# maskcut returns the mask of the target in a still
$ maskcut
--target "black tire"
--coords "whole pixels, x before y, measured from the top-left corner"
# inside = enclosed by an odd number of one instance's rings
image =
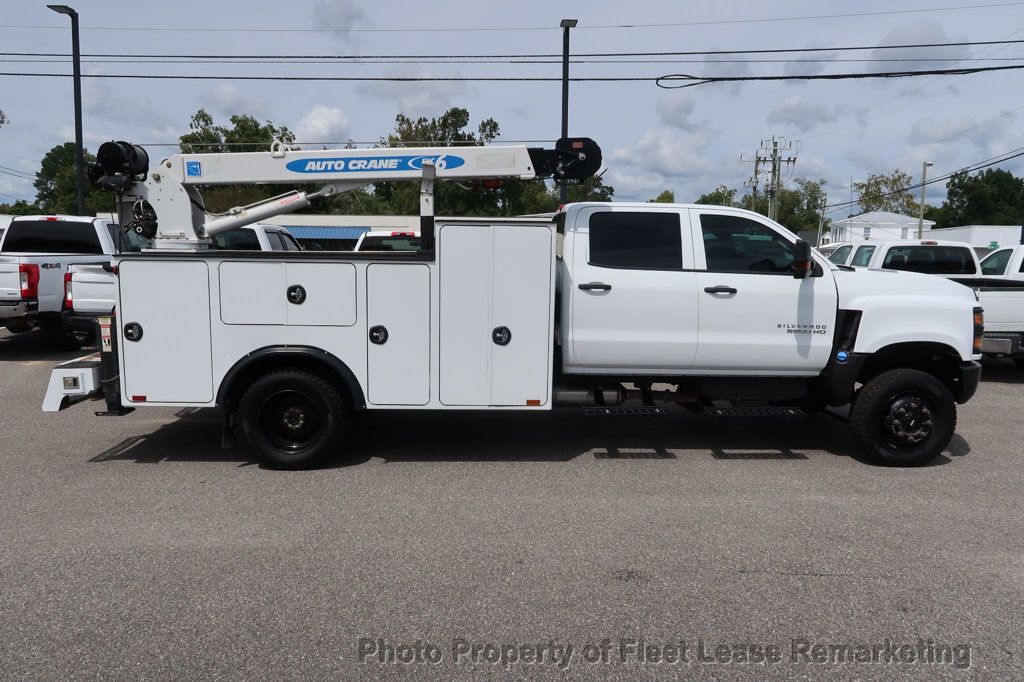
[[[850,413],[850,424],[854,435],[861,447],[876,461],[893,466],[918,466],[928,463],[939,455],[949,443],[956,428],[956,406],[952,394],[937,378],[917,370],[899,369],[883,373],[871,380],[859,390]]]
[[[306,372],[294,370],[283,370],[264,375],[253,382],[243,395],[238,411],[242,437],[261,462],[274,468],[300,469],[313,467],[338,454],[346,442],[350,426],[350,412],[346,400],[336,388],[321,378]]]

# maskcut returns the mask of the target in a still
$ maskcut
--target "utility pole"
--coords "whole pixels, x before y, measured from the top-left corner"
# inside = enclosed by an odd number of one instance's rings
[[[821,247],[823,236],[823,230],[825,218],[825,210],[827,203],[827,196],[823,196],[821,201],[819,221],[817,240],[817,247]]]
[[[73,74],[75,134],[76,180],[76,206],[78,215],[85,215],[85,172],[83,142],[81,79],[79,29],[79,15],[74,9],[65,5],[46,5],[51,10],[68,16],[71,20],[72,36]]]
[[[773,138],[772,142],[771,163],[771,182],[769,196],[768,218],[776,221],[778,209],[779,171],[779,147],[778,140]]]
[[[920,192],[919,217],[918,232],[917,237],[920,241],[923,237],[924,208],[925,202],[925,190],[927,175],[927,168],[933,165],[933,162],[924,161],[922,167],[921,183]]]
[[[568,137],[568,114],[569,92],[569,60],[570,38],[570,29],[577,26],[579,20],[573,19],[564,19],[559,23],[563,30],[562,77],[561,135],[563,139]],[[568,203],[567,188],[566,184],[560,184],[560,204]]]
[[[766,191],[769,199],[769,203],[767,215],[770,219],[777,220],[779,199],[781,194],[782,176],[782,165],[795,165],[798,151],[787,156],[781,156],[784,152],[788,153],[794,151],[794,142],[772,136],[771,140],[762,140],[759,148],[752,159],[740,157],[740,162],[754,162],[754,172],[749,185],[752,190],[752,210],[757,211],[758,186],[760,181],[759,175],[763,167],[768,167],[770,179]]]

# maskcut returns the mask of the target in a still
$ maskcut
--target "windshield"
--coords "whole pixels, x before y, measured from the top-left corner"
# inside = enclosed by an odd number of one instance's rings
[[[384,235],[380,236],[365,236],[359,246],[359,251],[417,251],[420,247],[420,237],[413,235]]]
[[[1000,275],[1004,274],[1009,260],[1012,253],[1011,249],[1004,249],[991,254],[981,261],[982,274],[987,275]]]
[[[977,274],[971,250],[966,247],[931,245],[892,246],[885,257],[882,268],[931,274],[955,275]]]
[[[9,225],[2,249],[6,253],[61,254],[102,254],[103,250],[95,226],[90,222],[73,222],[58,220],[25,220],[13,222]]]

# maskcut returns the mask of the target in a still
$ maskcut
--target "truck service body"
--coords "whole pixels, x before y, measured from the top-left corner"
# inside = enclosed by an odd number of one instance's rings
[[[544,171],[562,178],[580,146],[560,140],[556,153],[510,148],[395,151],[400,178],[421,175],[422,248],[413,252],[297,253],[219,252],[195,246],[210,234],[210,222],[196,215],[167,221],[154,203],[158,225],[138,221],[140,200],[159,198],[170,171],[177,170],[182,189],[196,164],[215,165],[201,155],[176,156],[160,164],[162,181],[135,167],[130,175],[135,229],[153,230],[167,247],[118,258],[117,319],[104,343],[107,368],[81,361],[54,370],[43,409],[56,410],[90,393],[107,378],[108,413],[144,405],[225,408],[227,441],[240,434],[259,457],[276,466],[309,466],[344,446],[349,421],[358,410],[548,410],[557,405],[615,405],[627,400],[675,402],[699,411],[714,399],[764,407],[797,406],[810,410],[853,402],[850,421],[860,443],[872,454],[894,464],[920,464],[941,452],[955,429],[955,403],[969,400],[978,384],[981,314],[972,291],[955,283],[913,273],[858,271],[836,267],[778,224],[752,212],[717,206],[585,203],[569,204],[553,218],[432,218],[433,177],[536,177]],[[263,169],[261,180],[283,182],[293,167],[310,174],[309,153],[273,150],[284,170]],[[361,172],[348,163],[368,150],[328,152],[332,177]],[[130,183],[111,170],[112,182]]]

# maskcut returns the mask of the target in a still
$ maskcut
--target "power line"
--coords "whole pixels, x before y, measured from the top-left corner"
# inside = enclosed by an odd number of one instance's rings
[[[968,75],[977,73],[1024,69],[1023,65],[975,67],[910,71],[799,75],[739,76],[704,77],[685,74],[671,74],[658,77],[655,81],[657,86],[664,89],[681,89],[710,83],[725,82],[787,81],[802,80],[842,80],[880,78],[896,78],[935,75]],[[683,81],[683,85],[667,85],[664,83],[675,83]]]
[[[81,27],[83,31],[214,32],[293,33],[423,33],[553,31],[559,27],[543,26],[493,27],[387,28],[326,27],[312,28],[218,28],[206,26],[192,27],[142,27],[120,26]],[[605,24],[578,27],[585,30],[663,28],[780,22],[911,14],[1010,7],[1024,4],[1024,2],[1006,2],[969,5],[847,13],[737,19],[705,20],[682,22],[668,22],[637,24]],[[0,25],[3,29],[67,30],[65,26],[41,25]]]
[[[1024,69],[1024,64],[1012,65],[941,69],[801,75],[724,76],[696,76],[688,74],[671,74],[659,76],[627,76],[571,77],[570,82],[652,82],[664,89],[678,89],[719,82],[800,81],[915,77],[933,75],[962,75]],[[560,77],[528,76],[302,76],[280,75],[198,75],[176,74],[82,74],[82,78],[103,79],[179,80],[212,80],[330,82],[561,82]],[[0,72],[0,76],[19,77],[44,77],[67,78],[71,74],[34,72]],[[666,83],[684,83],[680,85],[670,85]]]
[[[1024,148],[1018,148],[997,157],[991,157],[982,162],[971,165],[929,180],[924,183],[917,183],[906,187],[875,195],[863,196],[856,200],[848,202],[842,202],[825,206],[826,213],[831,213],[842,208],[851,207],[866,198],[879,199],[911,191],[932,184],[946,181],[957,175],[974,172],[1024,155]]]
[[[83,53],[81,57],[134,58],[230,59],[263,59],[284,60],[295,59],[328,60],[409,59],[441,59],[448,60],[481,58],[500,59],[527,58],[561,58],[561,53],[494,53],[472,54],[392,54],[365,55],[283,54],[244,54],[240,55],[220,54],[140,53]],[[919,43],[884,45],[859,45],[816,47],[674,51],[608,52],[591,52],[575,53],[570,57],[628,57],[757,54],[841,52],[848,51],[888,50],[1019,44],[1024,43],[1024,39]],[[68,52],[0,52],[0,56],[70,57]]]

